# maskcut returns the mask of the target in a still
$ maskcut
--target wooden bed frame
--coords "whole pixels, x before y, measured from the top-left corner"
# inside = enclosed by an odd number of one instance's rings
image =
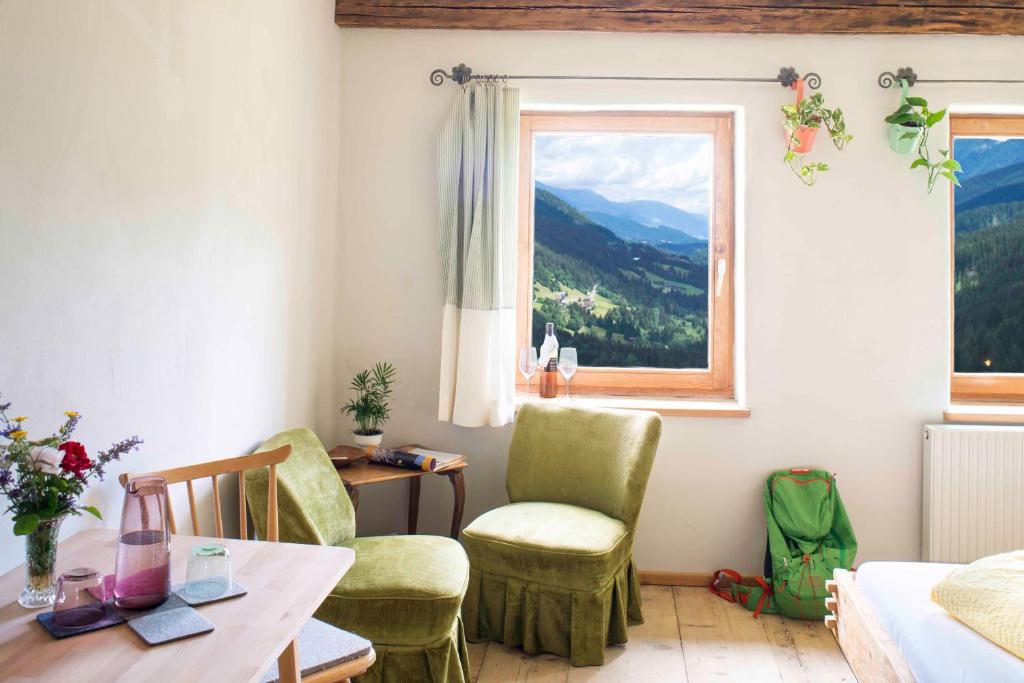
[[[826,607],[831,613],[825,617],[825,623],[836,638],[852,670],[860,683],[915,683],[916,680],[902,655],[878,619],[873,609],[857,588],[855,572],[836,568],[833,580],[826,582],[826,587],[832,597],[826,599]]]

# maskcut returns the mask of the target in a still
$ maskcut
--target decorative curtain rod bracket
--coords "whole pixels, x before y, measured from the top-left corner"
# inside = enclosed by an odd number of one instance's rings
[[[742,82],[777,83],[784,87],[792,87],[802,76],[792,67],[782,67],[775,78],[734,77],[668,77],[646,76],[585,76],[563,75],[524,75],[474,74],[472,69],[461,62],[460,64],[451,68],[451,73],[439,68],[432,71],[429,78],[433,86],[441,86],[446,79],[463,86],[473,81],[489,83],[504,82],[511,80],[607,80],[640,81],[723,82]],[[818,74],[810,72],[803,76],[805,84],[813,90],[821,87],[821,79]]]
[[[879,74],[877,81],[879,86],[885,89],[899,87],[900,80],[907,80],[907,85],[911,87],[918,83],[949,84],[1024,84],[1024,80],[1020,79],[920,79],[912,67],[904,67],[899,69],[894,73],[890,71],[885,71]]]
[[[899,81],[906,80],[909,87],[913,87],[918,80],[917,74],[914,72],[913,67],[907,67],[899,68],[895,74],[888,71],[882,72],[878,77],[878,85],[886,89],[894,87],[899,87]]]

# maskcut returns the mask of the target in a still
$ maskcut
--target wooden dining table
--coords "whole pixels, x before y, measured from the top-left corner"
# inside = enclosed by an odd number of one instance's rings
[[[247,595],[197,607],[200,614],[215,625],[211,633],[151,647],[124,624],[58,640],[53,638],[35,619],[44,610],[28,610],[16,603],[25,581],[24,564],[0,576],[0,681],[99,683],[148,681],[175,682],[256,682],[289,647],[307,621],[354,562],[354,552],[347,548],[171,535],[171,584],[184,583],[188,555],[193,545],[208,541],[223,543],[230,551],[232,578],[248,591]],[[57,572],[63,572],[76,567],[90,567],[107,574],[113,573],[118,533],[112,530],[91,530],[79,532],[58,545]],[[282,682],[290,676],[286,667],[281,668]]]

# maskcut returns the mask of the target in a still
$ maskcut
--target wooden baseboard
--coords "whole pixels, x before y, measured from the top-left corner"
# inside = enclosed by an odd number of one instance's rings
[[[707,587],[712,582],[713,572],[679,572],[638,570],[638,574],[641,584],[650,585],[692,587]],[[742,584],[747,585],[757,585],[752,578],[744,577]]]

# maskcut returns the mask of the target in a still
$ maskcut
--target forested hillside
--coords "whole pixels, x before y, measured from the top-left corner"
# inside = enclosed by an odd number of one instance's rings
[[[624,240],[551,193],[538,186],[535,201],[535,233],[533,342],[538,348],[542,342],[545,322],[554,322],[561,345],[577,347],[580,365],[614,367],[633,366],[707,368],[707,293],[708,273],[706,264],[646,244]]]
[[[956,141],[954,154],[964,167],[963,187],[955,192],[954,347],[954,367],[957,372],[1024,372],[1024,140],[965,139]]]

